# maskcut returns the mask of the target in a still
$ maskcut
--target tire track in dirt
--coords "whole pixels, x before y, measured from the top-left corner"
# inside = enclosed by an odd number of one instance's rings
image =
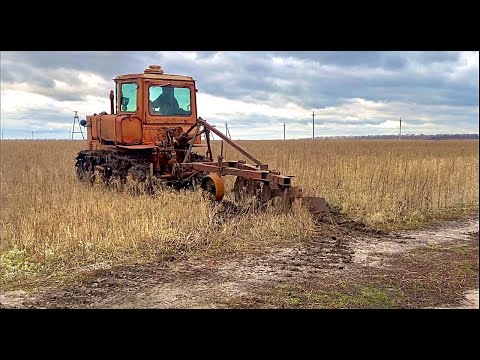
[[[345,228],[319,227],[319,233],[315,239],[288,247],[267,249],[261,254],[250,254],[223,256],[213,260],[195,259],[146,265],[139,265],[99,271],[93,279],[68,287],[41,289],[34,293],[13,292],[2,294],[2,307],[67,308],[208,308],[243,307],[242,298],[256,298],[259,289],[269,289],[284,283],[290,283],[298,281],[322,281],[330,277],[346,277],[359,267],[388,267],[390,259],[396,254],[408,251],[424,245],[440,245],[450,242],[471,240],[471,234],[478,231],[478,218],[459,222],[446,222],[441,225],[424,230],[404,231],[391,234],[376,234],[363,229]],[[263,307],[261,298],[259,307]],[[476,293],[478,306],[478,289]]]
[[[384,237],[365,237],[359,236],[351,239],[350,244],[355,254],[354,258],[354,262],[365,265],[372,266],[388,266],[388,255],[393,255],[405,252],[421,246],[436,245],[440,246],[445,243],[455,241],[465,241],[471,239],[472,234],[479,231],[479,220],[476,218],[459,222],[453,221],[444,222],[440,225],[430,227],[426,229],[418,230],[408,230],[394,233]]]

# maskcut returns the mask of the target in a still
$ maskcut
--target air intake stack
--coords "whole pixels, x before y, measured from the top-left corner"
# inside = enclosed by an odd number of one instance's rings
[[[154,74],[163,74],[164,72],[164,70],[160,67],[162,66],[156,65],[150,65],[149,68],[145,69],[144,72],[145,74],[149,73]]]

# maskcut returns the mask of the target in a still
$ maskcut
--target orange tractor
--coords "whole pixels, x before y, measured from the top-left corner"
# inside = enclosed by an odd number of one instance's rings
[[[253,195],[263,204],[275,197],[281,197],[288,207],[297,199],[302,199],[311,209],[318,213],[326,210],[325,199],[304,197],[300,187],[292,185],[292,176],[281,175],[278,171],[269,170],[268,166],[257,159],[203,119],[197,116],[195,80],[191,77],[165,74],[160,66],[152,65],[141,74],[120,75],[115,78],[115,92],[110,90],[110,114],[104,112],[87,117],[79,123],[87,128],[87,139],[88,149],[80,151],[76,158],[76,169],[77,177],[82,180],[93,181],[98,178],[107,183],[124,184],[129,178],[144,184],[148,188],[154,183],[181,189],[199,186],[210,194],[217,201],[221,201],[224,196],[224,176],[231,175],[236,177],[233,190],[236,198]],[[223,156],[223,142],[230,145],[254,163],[252,165],[243,160],[234,161],[224,161]],[[212,132],[222,140],[221,153],[214,159],[210,138]],[[205,156],[195,151],[199,147],[206,147]],[[206,144],[202,144],[201,136],[204,135]]]

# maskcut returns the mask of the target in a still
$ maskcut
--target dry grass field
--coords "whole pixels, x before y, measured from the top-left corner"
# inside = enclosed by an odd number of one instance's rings
[[[478,209],[479,197],[479,144],[477,140],[444,141],[410,140],[395,141],[389,140],[339,140],[303,141],[240,141],[241,145],[272,168],[289,175],[295,175],[295,183],[303,186],[307,195],[325,197],[330,204],[340,206],[344,212],[369,224],[386,229],[395,229],[407,227],[415,227],[429,221],[444,218],[454,218],[474,209]],[[226,157],[243,158],[234,149],[229,149]]]
[[[74,276],[80,271],[122,264],[146,262],[161,258],[177,258],[193,254],[204,255],[262,247],[272,243],[300,241],[315,234],[315,225],[303,207],[295,207],[291,213],[285,214],[273,207],[254,214],[245,205],[241,216],[228,216],[222,204],[213,206],[200,193],[164,191],[153,196],[136,196],[104,189],[101,185],[92,187],[77,182],[74,171],[74,157],[85,145],[83,141],[1,141],[1,265],[2,285],[8,287],[15,283],[32,281],[36,279]],[[345,213],[370,225],[385,229],[413,227],[442,218],[455,218],[478,209],[479,160],[478,141],[349,141],[345,140],[305,141],[239,141],[241,145],[273,169],[295,176],[295,184],[303,186],[307,195],[324,196],[331,205],[340,206]],[[233,149],[227,149],[227,159],[242,159]]]

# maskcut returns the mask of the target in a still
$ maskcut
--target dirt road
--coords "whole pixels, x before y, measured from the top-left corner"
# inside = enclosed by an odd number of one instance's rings
[[[315,239],[289,247],[266,249],[261,254],[231,255],[211,260],[197,259],[133,266],[101,271],[86,281],[59,288],[44,288],[28,293],[21,291],[7,292],[1,295],[2,306],[6,308],[283,308],[386,308],[463,307],[478,308],[478,239],[479,219],[475,218],[459,222],[446,222],[428,229],[417,231],[404,231],[385,235],[368,231],[337,229],[320,230]]]

